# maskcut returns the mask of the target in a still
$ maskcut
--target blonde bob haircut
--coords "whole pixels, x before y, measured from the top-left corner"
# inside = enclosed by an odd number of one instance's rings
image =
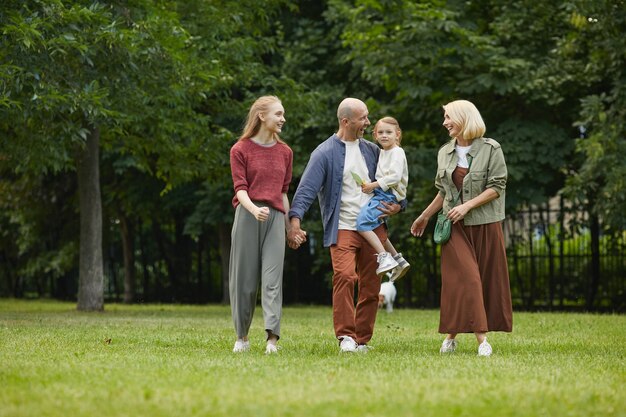
[[[442,107],[452,121],[460,126],[460,128],[462,139],[469,140],[473,140],[483,136],[486,131],[486,127],[480,113],[474,104],[466,100],[458,100],[448,103]]]
[[[373,136],[376,140],[377,138],[377,131],[380,123],[386,123],[391,125],[395,127],[397,138],[397,145],[400,146],[402,137],[402,131],[397,120],[389,115],[378,120],[375,125],[373,129]]]
[[[239,138],[240,141],[249,139],[255,136],[259,132],[262,122],[260,116],[267,114],[270,110],[273,104],[278,103],[282,104],[280,98],[269,95],[260,97],[253,103],[248,113],[241,136]],[[284,143],[276,133],[273,134],[273,139],[281,143]]]

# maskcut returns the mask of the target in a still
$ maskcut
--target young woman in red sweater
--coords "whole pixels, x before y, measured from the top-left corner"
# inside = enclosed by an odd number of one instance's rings
[[[256,100],[251,107],[241,136],[230,152],[230,161],[235,195],[233,199],[235,214],[231,236],[232,241],[229,270],[229,286],[232,315],[237,337],[233,352],[244,352],[250,349],[248,334],[256,304],[259,279],[262,287],[262,304],[267,341],[265,353],[270,354],[277,352],[277,342],[280,337],[280,323],[282,312],[282,285],[286,230],[289,223],[287,216],[289,205],[287,194],[292,175],[293,152],[279,137],[285,122],[284,109],[279,98],[272,96],[263,96]]]

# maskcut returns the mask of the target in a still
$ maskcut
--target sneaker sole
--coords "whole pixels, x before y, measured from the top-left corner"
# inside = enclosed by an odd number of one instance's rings
[[[411,266],[410,264],[407,264],[405,267],[400,270],[400,272],[397,277],[394,278],[393,275],[390,279],[391,282],[394,282],[400,279],[406,275]]]
[[[385,274],[386,273],[392,270],[398,266],[397,263],[395,266],[391,266],[387,268],[381,269],[377,269],[376,272],[377,275],[382,278]]]

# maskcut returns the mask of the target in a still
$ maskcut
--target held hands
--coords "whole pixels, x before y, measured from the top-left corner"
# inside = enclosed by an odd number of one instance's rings
[[[307,239],[307,233],[303,230],[298,227],[292,227],[287,234],[287,243],[290,248],[295,250],[299,248]]]
[[[270,212],[268,207],[257,207],[254,211],[253,215],[258,221],[263,222],[267,221],[269,217]]]

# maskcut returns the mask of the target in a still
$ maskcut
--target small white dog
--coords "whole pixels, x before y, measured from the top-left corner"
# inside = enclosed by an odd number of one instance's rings
[[[380,288],[379,297],[378,308],[385,306],[387,313],[391,313],[393,310],[393,304],[396,297],[397,291],[393,283],[389,281],[382,283]]]

